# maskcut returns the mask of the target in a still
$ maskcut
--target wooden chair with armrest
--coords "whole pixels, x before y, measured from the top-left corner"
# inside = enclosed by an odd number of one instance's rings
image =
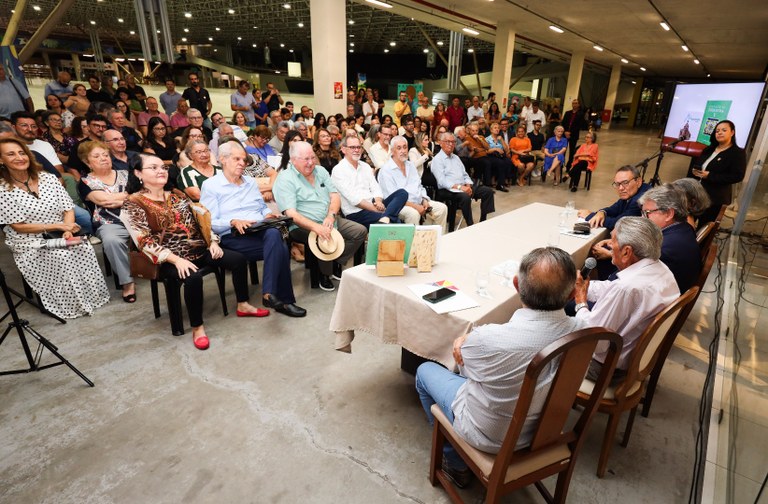
[[[714,241],[719,230],[727,207],[726,205],[722,205],[717,217],[715,221],[707,223],[697,231],[696,240],[699,245],[702,259],[702,263],[706,261],[707,256],[709,252],[710,246]]]
[[[533,484],[548,502],[565,502],[572,473],[584,438],[582,434],[588,429],[598,403],[597,399],[589,400],[575,422],[569,422],[569,416],[580,382],[585,375],[598,342],[608,342],[609,349],[605,365],[594,389],[600,393],[605,390],[623,345],[620,336],[603,328],[591,328],[574,332],[559,339],[540,351],[528,366],[511,422],[500,451],[495,455],[475,449],[456,434],[447,418],[436,404],[430,409],[435,418],[429,477],[432,484],[441,483],[455,504],[463,502],[456,489],[440,469],[444,442],[448,440],[487,489],[485,503],[497,503],[500,497],[514,490]],[[557,371],[549,389],[532,442],[529,446],[517,450],[516,446],[533,398],[539,376],[549,363],[557,363]],[[554,474],[559,474],[554,498],[540,481]]]
[[[598,464],[597,476],[601,478],[605,475],[608,459],[621,415],[626,411],[630,411],[621,445],[627,447],[637,408],[643,396],[646,380],[656,363],[660,349],[668,335],[672,334],[673,327],[680,314],[694,300],[699,288],[694,286],[658,314],[637,340],[636,346],[629,355],[626,377],[620,383],[607,387],[603,393],[597,392],[596,383],[586,378],[583,381],[576,397],[576,404],[586,406],[596,397],[600,398],[597,410],[609,415]]]
[[[698,290],[692,301],[684,308],[669,335],[660,348],[658,358],[655,365],[648,378],[641,414],[644,417],[648,417],[657,384],[667,357],[673,346],[676,338],[685,323],[697,300],[702,291],[718,253],[718,244],[713,242],[710,246],[705,262],[696,283]]]

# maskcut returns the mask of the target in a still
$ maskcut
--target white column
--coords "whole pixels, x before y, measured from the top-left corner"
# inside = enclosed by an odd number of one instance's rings
[[[615,63],[612,68],[608,86],[604,109],[611,111],[612,115],[614,108],[621,75],[621,69],[622,67],[621,63]],[[612,121],[608,121],[607,123],[602,124],[602,128],[610,129]]]
[[[495,92],[497,96],[497,100],[502,110],[506,110],[510,86],[515,37],[515,32],[511,23],[506,20],[497,24],[491,84],[491,91]]]
[[[574,99],[578,99],[579,95],[579,89],[582,76],[583,67],[585,56],[585,52],[577,52],[572,54],[569,70],[565,96],[562,106],[562,113],[572,109],[571,104]],[[582,103],[582,110],[584,109],[584,105]]]
[[[313,82],[314,86],[315,110],[327,115],[345,112],[347,81],[347,48],[348,44],[346,28],[347,22],[345,0],[310,0],[310,5]],[[341,98],[334,97],[334,86],[336,82],[341,82]]]

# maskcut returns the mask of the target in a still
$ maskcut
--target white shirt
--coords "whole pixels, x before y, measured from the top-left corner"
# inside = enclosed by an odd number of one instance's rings
[[[376,142],[376,143],[372,145],[369,151],[368,151],[372,162],[377,170],[384,166],[384,164],[388,161],[389,157],[389,148],[384,148],[380,142]]]
[[[408,202],[419,205],[421,205],[425,199],[429,200],[425,189],[421,183],[421,179],[413,163],[410,160],[405,162],[406,171],[405,176],[395,162],[391,157],[380,171],[378,177],[378,182],[385,198],[399,189],[405,189],[408,194]]]
[[[544,112],[540,109],[536,112],[531,111],[526,115],[527,129],[526,133],[530,133],[534,128],[533,122],[536,120],[540,120],[543,127],[547,124],[546,120],[546,116]]]
[[[616,332],[622,336],[624,342],[617,368],[626,369],[630,352],[635,348],[636,341],[658,313],[668,306],[680,296],[675,278],[667,266],[660,261],[643,259],[617,273],[617,279],[613,281],[590,281],[587,299],[596,303],[592,310],[580,309],[575,317],[585,322],[587,327],[604,327]],[[594,358],[600,362],[604,362],[608,348],[608,343],[600,343],[596,349]]]
[[[214,156],[218,157],[218,140],[220,136],[219,129],[220,128],[216,128],[213,132],[213,138],[209,144],[209,148]],[[233,132],[233,136],[239,140],[244,144],[247,140],[247,134],[237,125],[231,125]]]
[[[362,111],[365,117],[365,124],[370,124],[373,116],[377,114],[379,105],[375,100],[371,103],[365,101],[362,106]]]
[[[382,191],[374,176],[372,168],[366,163],[362,161],[358,161],[357,168],[353,167],[351,163],[345,157],[334,167],[331,178],[341,197],[341,209],[346,217],[361,210],[357,205],[362,201],[372,202],[374,198],[383,198]]]
[[[415,166],[420,178],[423,174],[424,166],[425,162],[430,158],[429,154],[421,154],[416,147],[412,147],[409,151],[409,159],[411,163]]]
[[[31,144],[27,145],[31,150],[40,154],[48,160],[53,166],[62,165],[62,162],[59,158],[51,144],[45,141],[39,139],[35,139]]]
[[[480,106],[476,107],[473,106],[468,109],[467,110],[467,114],[468,122],[470,122],[478,118],[480,118],[484,117],[483,109]]]

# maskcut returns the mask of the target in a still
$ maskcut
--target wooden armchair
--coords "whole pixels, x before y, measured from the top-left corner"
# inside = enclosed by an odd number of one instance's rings
[[[627,447],[638,405],[643,397],[646,379],[654,368],[661,348],[668,336],[673,334],[675,323],[683,311],[694,299],[698,291],[698,287],[694,286],[657,315],[652,322],[640,336],[635,347],[630,355],[625,379],[618,384],[607,387],[603,393],[599,393],[595,382],[585,378],[577,394],[576,404],[587,406],[595,397],[599,397],[598,411],[607,413],[609,417],[598,463],[597,476],[601,478],[605,475],[608,459],[621,415],[626,411],[630,411],[621,445]]]
[[[586,374],[593,353],[598,343],[608,342],[609,350],[605,365],[594,388],[600,397],[607,386],[619,356],[622,345],[621,336],[602,328],[591,328],[574,332],[559,339],[539,352],[528,367],[510,425],[499,453],[495,455],[477,450],[457,435],[448,420],[437,405],[432,406],[431,411],[435,418],[429,477],[432,484],[441,483],[455,504],[462,502],[457,490],[442,472],[441,465],[444,444],[447,439],[487,489],[486,502],[497,503],[500,497],[516,489],[534,484],[548,502],[565,502],[570,480],[583,439],[582,435],[589,426],[597,405],[597,399],[588,400],[575,423],[567,422],[580,382]],[[515,449],[527,415],[540,373],[552,362],[559,362],[557,372],[549,388],[547,398],[541,411],[540,420],[530,445],[524,448]],[[540,480],[559,473],[554,499]]]

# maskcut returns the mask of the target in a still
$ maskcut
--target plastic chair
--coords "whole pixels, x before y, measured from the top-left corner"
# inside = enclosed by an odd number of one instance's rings
[[[604,391],[612,374],[622,346],[621,336],[602,328],[591,328],[574,332],[559,339],[540,351],[529,364],[511,422],[500,451],[495,455],[477,450],[457,435],[448,420],[437,405],[433,405],[431,410],[435,418],[429,477],[432,485],[441,484],[455,503],[463,502],[456,489],[440,469],[444,444],[447,439],[487,489],[485,502],[496,503],[500,497],[516,489],[534,484],[548,502],[565,502],[571,477],[583,440],[583,434],[588,429],[598,403],[597,399],[589,400],[575,423],[568,421],[572,405],[578,390],[579,382],[586,373],[593,353],[598,343],[607,341],[609,348],[606,363],[594,388],[600,396]],[[539,422],[530,445],[516,450],[516,445],[527,416],[540,374],[551,363],[557,363],[557,372],[549,387],[547,398],[542,408]],[[554,498],[540,481],[554,474],[558,476]]]
[[[671,334],[676,321],[686,306],[692,302],[698,291],[698,287],[693,287],[659,313],[636,341],[636,346],[630,354],[626,377],[618,384],[609,386],[603,393],[597,392],[596,383],[586,378],[583,381],[576,397],[576,404],[587,406],[595,397],[599,397],[598,411],[607,413],[609,417],[598,463],[597,476],[601,478],[605,475],[608,459],[621,415],[626,411],[630,411],[621,445],[627,447],[637,408],[644,394],[644,382],[651,372],[658,359],[659,351],[667,336]]]

